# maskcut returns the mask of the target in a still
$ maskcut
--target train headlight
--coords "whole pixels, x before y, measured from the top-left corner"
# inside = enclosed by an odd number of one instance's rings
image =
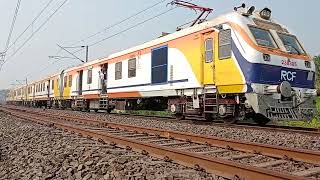
[[[311,62],[309,61],[305,61],[305,67],[307,68],[311,68]]]
[[[264,9],[260,11],[260,17],[266,20],[269,20],[271,17],[271,10],[268,8],[264,8]]]
[[[263,54],[263,57],[264,61],[269,61],[267,62],[271,61],[271,56],[268,54]]]

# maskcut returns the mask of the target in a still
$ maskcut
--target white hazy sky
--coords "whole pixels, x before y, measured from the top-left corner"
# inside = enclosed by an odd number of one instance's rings
[[[21,80],[27,78],[33,80],[49,74],[57,72],[62,69],[73,65],[80,64],[78,60],[66,59],[56,62],[47,56],[55,55],[59,49],[56,44],[67,46],[96,32],[133,14],[154,4],[161,0],[69,0],[50,21],[14,56],[6,63],[0,73],[0,89],[13,87],[17,80]],[[318,34],[320,28],[318,23],[320,2],[319,0],[309,0],[303,1],[299,0],[246,0],[242,1],[238,0],[193,0],[194,3],[215,9],[210,18],[232,10],[234,6],[237,6],[244,2],[248,5],[254,5],[257,9],[261,9],[265,7],[272,9],[272,16],[280,22],[290,28],[299,38],[311,56],[320,54],[320,50],[319,46],[320,38]],[[109,39],[98,45],[89,48],[89,60],[106,56],[111,53],[151,40],[158,36],[163,32],[174,32],[177,26],[189,21],[198,16],[192,10],[178,8],[170,12],[122,34]],[[20,10],[18,15],[11,42],[15,40],[20,33],[31,23],[32,19],[36,16],[49,0],[22,0]],[[151,17],[167,10],[172,7],[166,5],[170,0],[167,1],[140,15],[87,41],[76,44],[79,45],[86,45],[104,38]],[[17,0],[0,0],[0,52],[4,50]],[[53,11],[53,10],[65,0],[54,0],[51,5],[43,15],[9,51],[9,55],[22,44]],[[78,56],[84,59],[85,53],[79,53]],[[66,54],[60,53],[61,56],[69,56]]]

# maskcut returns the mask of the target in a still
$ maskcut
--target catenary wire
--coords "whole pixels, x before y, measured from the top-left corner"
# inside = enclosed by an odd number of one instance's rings
[[[112,35],[105,38],[94,43],[88,46],[93,46],[98,44],[106,40],[121,34],[131,29],[133,29],[133,28],[143,24],[151,20],[156,18],[169,12],[176,8],[175,6],[174,8],[172,8],[159,14],[157,14],[157,15],[145,20],[130,27]],[[43,69],[39,72],[42,72],[48,68],[52,65],[56,63],[62,59],[59,59],[55,61],[48,65]],[[77,53],[83,50],[84,49],[80,49],[80,50],[75,51],[72,53]],[[26,76],[30,76],[30,72],[29,74]]]
[[[118,21],[118,22],[108,26],[102,30],[95,33],[87,37],[76,42],[71,44],[71,46],[76,44],[80,42],[82,42],[93,37],[106,31],[107,30],[112,28],[126,21],[135,17],[140,14],[141,14],[164,2],[168,0],[161,0],[154,4],[132,15],[122,20]],[[42,72],[47,69],[52,65],[56,63],[62,59],[59,59],[55,61],[44,67],[40,72]],[[72,53],[77,53],[84,50],[85,49],[80,49],[75,51]],[[61,49],[56,53],[57,55],[61,50]],[[26,75],[29,76],[32,74],[30,73]],[[129,28],[132,29],[133,27]],[[130,29],[126,30],[127,31]]]
[[[117,22],[106,27],[101,30],[86,37],[71,44],[72,45],[74,45],[84,41],[92,38],[100,34],[105,32],[110,29],[123,23],[134,17],[135,17],[153,8],[160,4],[161,4],[166,1],[168,0],[161,0],[154,4],[134,14],[124,19]]]
[[[55,10],[40,26],[28,37],[26,41],[24,41],[24,43],[20,46],[19,47],[14,53],[10,55],[8,59],[5,60],[2,64],[3,64],[9,61],[18,51],[22,49],[27,42],[30,41],[33,36],[39,31],[40,31],[43,26],[46,25],[47,21],[48,23],[49,21],[62,7],[68,0],[64,0],[62,4],[60,4],[60,6],[56,9]]]
[[[168,10],[154,16],[145,20],[134,25],[119,32],[107,37],[93,43],[88,46],[94,46],[106,40],[121,34],[132,29],[145,23],[152,20],[165,14],[177,8],[178,7],[173,7]],[[39,72],[42,72],[47,69],[52,65],[56,63],[62,59],[59,59],[55,61],[48,65],[43,69]],[[80,49],[80,50],[75,51],[72,53],[77,53],[83,50],[84,49]],[[32,74],[30,73],[26,76],[30,76]],[[190,2],[193,0],[189,1]],[[162,2],[161,0],[160,2]]]
[[[176,8],[177,7],[172,8],[168,10],[157,15],[145,20],[130,27],[119,32],[107,37],[93,43],[88,46],[94,46],[101,43],[102,42],[104,42],[106,40],[121,34],[136,27],[141,25],[151,20],[156,18],[169,12]]]
[[[16,45],[16,43],[27,30],[32,26],[43,13],[49,6],[54,0],[50,0],[44,7],[37,15],[32,21],[24,30],[23,32],[19,34],[19,35],[15,40],[14,42],[13,40],[13,44],[12,42],[7,49],[10,49],[15,43]]]
[[[6,40],[5,52],[7,51],[11,38],[14,28],[18,13],[20,8],[21,0],[18,0],[17,3],[13,18],[10,29],[7,41]]]

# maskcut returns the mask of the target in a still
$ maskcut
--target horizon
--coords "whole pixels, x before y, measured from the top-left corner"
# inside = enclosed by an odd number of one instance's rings
[[[49,59],[48,56],[56,55],[60,48],[55,44],[67,45],[100,30],[104,27],[109,26],[153,4],[158,1],[152,1],[142,0],[138,3],[127,2],[123,0],[113,2],[96,2],[94,3],[83,1],[69,1],[52,19],[44,28],[31,39],[23,49],[6,64],[0,72],[0,89],[8,89],[12,83],[16,83],[16,80],[22,80],[27,76],[30,81],[36,80],[48,75],[56,73],[65,68],[75,66],[79,64],[77,60],[63,60],[55,63],[55,59]],[[143,43],[154,39],[163,32],[174,32],[177,26],[197,16],[193,11],[181,8],[177,9],[110,39],[95,47],[89,47],[89,60],[105,57],[111,54]],[[264,2],[249,0],[245,0],[247,6],[255,5],[257,9],[261,9],[267,6],[271,8],[273,18],[286,26],[296,34],[309,54],[313,57],[320,54],[319,48],[316,46],[316,42],[320,41],[320,37],[316,35],[317,24],[312,29],[302,24],[307,23],[304,19],[310,19],[315,16],[316,11],[311,10],[319,6],[320,2],[312,1],[308,4],[299,2],[293,3],[290,1],[270,1]],[[34,0],[30,0],[28,4],[21,2],[21,9],[17,18],[16,26],[13,32],[12,42],[20,33],[31,21],[39,11],[43,8],[47,1],[40,3]],[[111,29],[108,29],[108,33],[104,33],[97,39],[91,41],[96,41],[107,37],[133,25],[169,9],[165,4],[171,1],[166,1],[150,11],[141,14],[140,16]],[[244,1],[233,1],[229,0],[222,3],[214,2],[207,0],[197,0],[194,3],[214,9],[213,13],[207,18],[210,19],[232,10],[234,6],[239,6]],[[6,11],[1,11],[0,16],[6,26],[0,30],[0,44],[4,44],[7,37],[16,1],[2,1],[0,5],[6,9]],[[308,6],[309,11],[302,13],[294,13],[289,15],[281,9],[286,8],[288,3],[291,3],[290,8],[292,12],[300,10],[303,7]],[[103,11],[107,4],[113,10]],[[82,58],[85,56],[83,52],[77,55]],[[52,9],[62,2],[61,0],[50,9]],[[60,56],[67,56],[67,53],[61,53]],[[117,11],[116,8],[122,8],[121,12]],[[14,47],[17,48],[21,44],[17,43]],[[79,43],[76,45],[83,45],[87,43]],[[35,28],[40,24],[34,24]],[[68,27],[66,28],[56,28],[58,27]]]

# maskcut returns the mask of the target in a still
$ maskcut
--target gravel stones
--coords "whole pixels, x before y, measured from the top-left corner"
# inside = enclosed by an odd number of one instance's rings
[[[178,121],[167,121],[159,119],[143,117],[133,117],[116,115],[112,114],[102,113],[91,113],[74,111],[62,110],[55,110],[51,109],[47,112],[54,113],[65,115],[69,115],[78,116],[84,118],[88,118],[97,120],[101,120],[109,122],[119,123],[151,128],[156,128],[170,130],[174,131],[185,132],[203,135],[209,135],[229,139],[242,140],[250,142],[266,144],[275,145],[286,147],[301,149],[306,149],[320,151],[320,137],[309,135],[302,134],[294,132],[278,132],[274,131],[272,132],[264,130],[254,129],[248,128],[226,127],[210,125],[201,125],[185,123],[182,123]],[[39,109],[31,109],[35,111],[39,111]]]
[[[178,164],[165,162],[163,160],[143,155],[116,147],[112,147],[84,137],[55,129],[53,127],[41,126],[37,124],[21,121],[9,115],[5,115],[0,112],[0,179],[100,179],[196,179],[222,179],[214,175],[192,169]]]

